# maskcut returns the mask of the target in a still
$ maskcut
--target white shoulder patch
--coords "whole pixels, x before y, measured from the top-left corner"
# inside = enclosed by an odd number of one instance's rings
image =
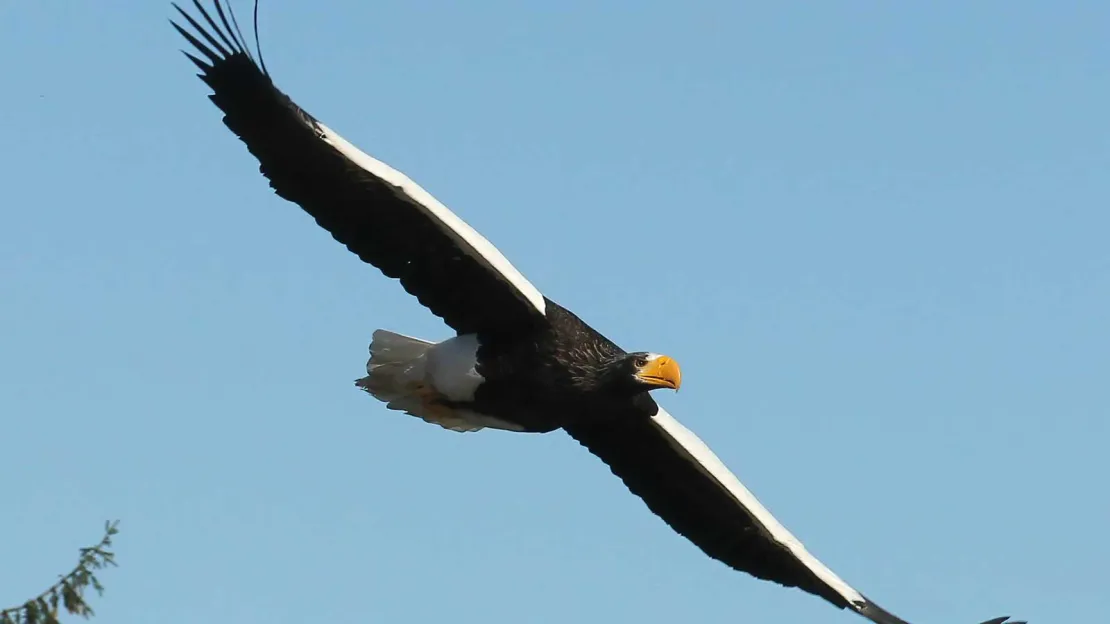
[[[541,315],[545,313],[545,302],[542,294],[485,238],[426,191],[401,172],[363,152],[322,123],[316,122],[324,136],[324,140],[353,162],[371,174],[396,187],[413,200],[420,209],[440,226],[470,256],[477,259],[518,291]]]
[[[672,446],[698,464],[705,473],[728,491],[738,504],[762,524],[776,541],[784,546],[804,565],[848,602],[857,605],[868,602],[860,593],[845,582],[806,550],[802,543],[779,522],[772,515],[736,477],[704,442],[661,407],[653,419],[654,424],[672,440]]]

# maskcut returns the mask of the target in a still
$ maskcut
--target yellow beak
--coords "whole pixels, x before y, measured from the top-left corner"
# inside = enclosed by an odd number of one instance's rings
[[[667,356],[660,356],[649,362],[636,373],[636,377],[643,382],[654,386],[678,390],[681,385],[681,371],[676,361]]]

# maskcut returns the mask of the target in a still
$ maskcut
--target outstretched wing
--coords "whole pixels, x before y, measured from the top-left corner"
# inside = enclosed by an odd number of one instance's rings
[[[714,559],[761,579],[800,589],[823,598],[840,608],[849,608],[879,624],[908,624],[871,601],[840,578],[811,554],[751,493],[703,442],[662,408],[657,406],[657,413],[650,417],[632,415],[616,418],[584,418],[564,428],[570,435],[608,465],[633,493],[642,498],[652,512]],[[1009,618],[1001,617],[982,624],[1001,624]]]
[[[197,0],[193,0],[199,16],[207,26],[174,5],[200,38],[173,22],[174,26],[204,58],[185,53],[203,72],[198,76],[215,91],[209,98],[225,113],[223,120],[260,162],[260,169],[278,195],[299,205],[348,249],[390,277],[399,279],[404,288],[459,333],[501,331],[545,321],[545,297],[488,241],[418,185],[398,171],[364,153],[306,112],[275,87],[268,73],[257,64],[240,36],[233,14],[215,0],[215,11],[222,28]],[[265,236],[265,225],[252,234]]]

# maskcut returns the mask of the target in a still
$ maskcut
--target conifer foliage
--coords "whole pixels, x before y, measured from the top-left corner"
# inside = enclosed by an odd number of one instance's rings
[[[105,522],[104,535],[100,542],[94,546],[81,548],[79,561],[74,569],[59,578],[57,582],[38,595],[17,606],[11,607],[0,611],[0,624],[60,624],[59,617],[61,608],[70,614],[88,618],[95,613],[85,600],[85,590],[90,586],[96,590],[98,594],[102,594],[104,589],[96,575],[96,571],[101,570],[107,566],[116,566],[114,555],[109,549],[112,545],[112,539],[118,532],[118,521]]]

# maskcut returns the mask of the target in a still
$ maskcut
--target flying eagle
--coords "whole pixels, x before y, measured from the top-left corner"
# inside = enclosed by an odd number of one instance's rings
[[[651,352],[626,352],[566,309],[543,295],[488,241],[408,177],[363,152],[298,106],[273,84],[257,45],[257,0],[254,8],[257,60],[246,45],[233,13],[214,0],[214,14],[193,0],[201,22],[173,4],[197,35],[170,21],[202,57],[184,53],[203,72],[199,76],[214,92],[209,98],[224,114],[223,122],[247,145],[277,195],[298,205],[347,249],[400,284],[457,333],[443,342],[431,342],[379,329],[373,335],[366,375],[355,384],[390,407],[458,432],[487,428],[538,433],[562,429],[600,459],[667,524],[713,558],[756,577],[803,590],[881,624],[907,624],[860,593],[822,564],[751,494],[701,440],[654,402],[650,390],[680,388],[680,366],[669,356]],[[982,624],[1003,624],[1006,616]]]

